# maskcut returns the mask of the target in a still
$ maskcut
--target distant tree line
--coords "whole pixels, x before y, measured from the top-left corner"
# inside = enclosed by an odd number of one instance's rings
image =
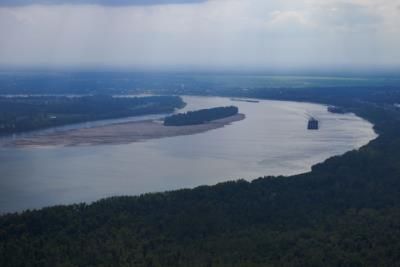
[[[195,111],[190,111],[186,113],[182,113],[169,116],[164,119],[164,125],[169,126],[177,126],[192,125],[201,124],[212,121],[232,116],[238,114],[239,110],[236,106],[228,106],[226,107],[219,107],[207,109],[203,109]]]
[[[182,108],[185,104],[181,98],[177,96],[158,96],[136,97],[115,97],[104,95],[95,95],[93,96],[72,97],[60,96],[37,96],[15,97],[0,97],[0,134],[6,134],[34,130],[49,127],[81,122],[130,116],[153,114],[171,113],[177,108]]]

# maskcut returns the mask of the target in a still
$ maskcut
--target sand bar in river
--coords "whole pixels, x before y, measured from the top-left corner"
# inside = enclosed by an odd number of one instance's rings
[[[246,116],[242,114],[238,114],[233,116],[198,125],[180,126],[164,126],[162,121],[155,121],[151,120],[131,122],[113,124],[89,128],[82,128],[70,130],[47,133],[38,133],[30,136],[20,137],[6,142],[0,145],[6,147],[35,147],[58,146],[71,146],[94,145],[119,144],[123,144],[141,141],[151,139],[196,134],[223,127],[237,121],[243,120]]]

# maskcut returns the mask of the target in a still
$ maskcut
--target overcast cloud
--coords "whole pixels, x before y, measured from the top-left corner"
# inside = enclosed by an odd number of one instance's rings
[[[67,1],[57,0],[63,5],[45,4],[43,0],[23,1],[0,1],[0,64],[5,65],[94,66],[141,67],[190,66],[209,67],[283,67],[354,66],[400,66],[400,0],[394,0],[269,0],[215,0],[203,1],[155,0],[151,1],[139,0],[120,0],[114,1],[94,0],[69,1],[77,4],[65,4]]]
[[[142,5],[149,5],[172,4],[198,3],[205,2],[208,0],[0,0],[0,6],[15,6],[38,5],[75,5],[90,4],[95,5],[116,6]]]

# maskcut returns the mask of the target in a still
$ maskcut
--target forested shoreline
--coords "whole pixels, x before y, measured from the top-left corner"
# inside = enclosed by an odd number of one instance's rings
[[[104,119],[119,118],[130,116],[153,114],[172,113],[178,108],[182,108],[185,104],[181,98],[176,96],[157,96],[135,97],[114,97],[107,95],[95,95],[91,96],[26,96],[0,97],[0,135],[29,131],[51,127]]]
[[[389,104],[400,99],[398,91],[393,90],[353,93],[343,90],[326,91],[307,89],[294,92],[290,90],[270,91],[255,90],[246,94],[231,92],[231,95],[286,100],[318,102],[343,107],[372,122],[379,137],[360,149],[330,159],[313,167],[312,172],[288,177],[263,177],[250,182],[242,180],[190,189],[128,197],[117,197],[101,200],[90,205],[82,204],[54,207],[14,214],[3,215],[0,219],[0,266],[267,266],[398,266],[400,241],[400,110]]]

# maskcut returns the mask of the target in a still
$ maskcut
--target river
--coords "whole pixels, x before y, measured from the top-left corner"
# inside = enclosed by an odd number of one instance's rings
[[[73,147],[33,148],[0,148],[0,213],[10,212],[61,204],[94,201],[105,197],[137,194],[194,187],[200,185],[211,185],[224,181],[244,178],[249,180],[267,175],[291,175],[309,171],[311,166],[328,158],[365,145],[376,136],[370,123],[352,114],[335,114],[327,112],[327,107],[319,104],[261,100],[257,103],[237,101],[228,98],[184,96],[184,100],[187,104],[183,111],[212,107],[232,105],[238,106],[241,113],[246,114],[246,119],[221,128],[198,134],[157,139],[123,145],[112,145]],[[307,121],[310,116],[317,118],[320,122],[320,129],[316,131],[307,130]],[[90,124],[81,124],[77,127],[85,127],[119,122],[122,120],[109,120],[105,122]],[[122,121],[137,120],[142,118],[134,117]]]

